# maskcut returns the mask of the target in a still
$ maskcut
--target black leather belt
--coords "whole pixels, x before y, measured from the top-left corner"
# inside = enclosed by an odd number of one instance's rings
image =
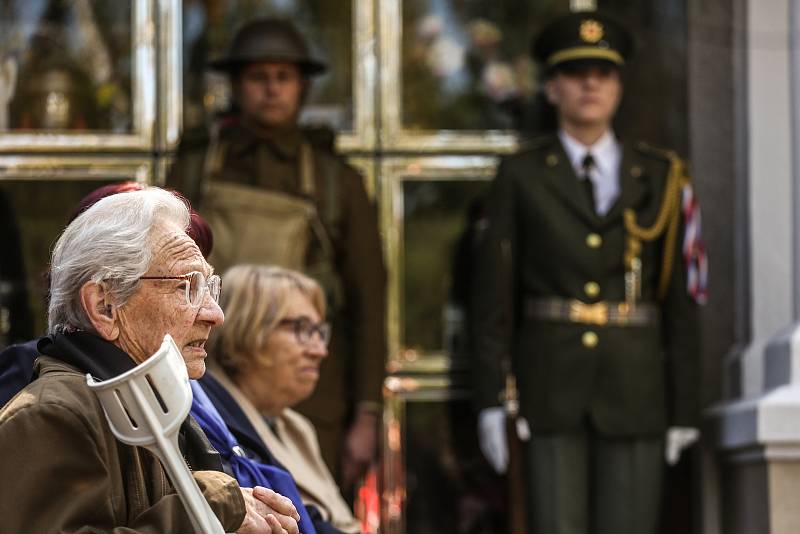
[[[576,299],[566,299],[558,297],[532,297],[525,300],[525,316],[534,319],[602,326],[608,325],[617,326],[643,326],[657,324],[660,318],[659,308],[654,304],[641,301],[632,306],[624,302],[600,302],[592,304],[588,304]]]

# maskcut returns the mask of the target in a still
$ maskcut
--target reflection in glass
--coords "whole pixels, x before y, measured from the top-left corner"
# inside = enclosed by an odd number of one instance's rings
[[[408,130],[462,130],[517,129],[534,134],[555,126],[542,93],[542,73],[529,56],[531,40],[548,21],[568,11],[570,2],[563,0],[402,0],[401,111],[402,128]],[[627,0],[597,0],[597,7],[634,30],[636,49],[624,73],[625,94],[617,122],[618,130],[626,136],[676,148],[685,155],[687,146],[687,13],[685,0],[670,2],[631,2]]]
[[[507,129],[518,126],[513,119],[520,114],[537,90],[536,67],[528,54],[531,32],[552,9],[554,4],[565,4],[554,0],[508,0],[482,1],[430,0],[403,0],[402,59],[402,120],[404,128],[414,130],[454,129],[459,130]]]
[[[688,28],[686,0],[650,2],[631,2],[627,0],[598,0],[598,8],[612,15],[634,31],[636,48],[623,77],[625,92],[616,122],[620,132],[628,138],[644,140],[657,145],[669,147],[684,155],[688,153],[688,89],[687,58]]]
[[[0,181],[0,192],[16,210],[22,262],[25,269],[25,282],[28,289],[28,305],[33,327],[28,335],[42,335],[46,329],[46,287],[44,275],[48,269],[51,248],[64,228],[73,209],[84,196],[105,183],[100,181],[90,180],[72,182],[58,181]]]
[[[10,344],[27,340],[31,334],[23,260],[21,252],[19,231],[14,206],[1,188],[0,190],[0,252],[0,316],[0,349]]]
[[[80,131],[99,130],[128,134],[132,129],[132,60],[131,53],[132,31],[132,3],[112,0],[5,0],[0,3],[0,35],[4,36],[0,45],[0,131]]]
[[[206,68],[207,61],[225,56],[231,38],[242,24],[255,18],[271,16],[290,19],[307,39],[312,56],[327,63],[328,69],[323,75],[314,78],[301,121],[307,123],[325,124],[337,130],[352,129],[352,41],[351,2],[347,0],[333,2],[322,0],[235,0],[223,2],[216,0],[183,0],[184,129],[202,126],[214,115],[227,110],[231,104],[231,91],[226,74],[213,72]]]
[[[466,299],[471,230],[478,214],[476,202],[487,185],[483,180],[441,180],[437,181],[404,181],[403,186],[404,224],[403,263],[403,346],[424,351],[446,351],[455,358],[464,358],[464,307]]]
[[[502,482],[483,459],[479,450],[476,432],[477,424],[470,401],[465,398],[437,401],[407,401],[405,409],[405,475],[407,496],[405,522],[406,532],[417,534],[445,534],[449,533],[498,534],[506,532],[507,518],[503,510],[504,503]]]

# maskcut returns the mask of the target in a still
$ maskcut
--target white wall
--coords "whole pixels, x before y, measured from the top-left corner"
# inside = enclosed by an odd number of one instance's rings
[[[744,396],[749,397],[762,392],[763,344],[778,330],[792,323],[795,286],[793,282],[793,260],[792,115],[790,52],[790,3],[799,0],[748,0],[748,99],[750,182],[749,201],[750,213],[752,327],[753,345],[744,357],[743,374]]]

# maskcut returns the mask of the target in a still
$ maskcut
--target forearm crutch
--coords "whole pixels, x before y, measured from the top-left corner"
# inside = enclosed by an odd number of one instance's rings
[[[192,396],[187,370],[181,354],[170,335],[166,335],[161,347],[155,354],[133,369],[109,380],[96,381],[87,373],[87,384],[98,396],[111,429],[116,438],[125,444],[144,447],[160,459],[179,495],[197,532],[204,534],[223,534],[224,530],[202,493],[182,456],[178,446],[178,433],[191,408]]]

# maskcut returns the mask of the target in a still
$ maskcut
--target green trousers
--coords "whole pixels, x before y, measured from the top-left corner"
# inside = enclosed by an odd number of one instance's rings
[[[663,472],[663,439],[659,437],[635,438],[604,437],[598,434],[587,424],[584,429],[571,433],[543,434],[534,433],[526,447],[527,490],[529,532],[537,534],[655,534],[658,528]]]

